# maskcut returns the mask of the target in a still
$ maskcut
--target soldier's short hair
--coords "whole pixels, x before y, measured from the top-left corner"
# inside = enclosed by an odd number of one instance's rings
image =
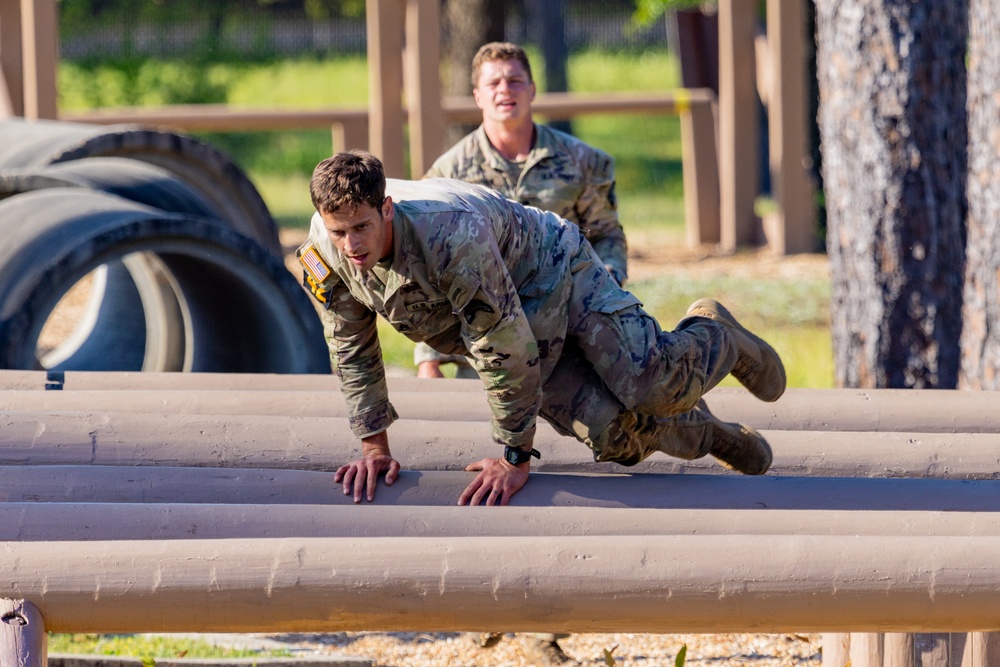
[[[367,151],[357,150],[350,150],[335,155],[320,162],[314,170],[310,184],[310,192],[313,204],[319,213],[333,213],[343,208],[351,212],[361,205],[369,205],[379,211],[385,197],[386,180],[383,165],[377,157]]]
[[[473,58],[472,65],[471,81],[473,88],[477,87],[482,65],[487,62],[515,60],[522,64],[529,78],[529,82],[533,82],[533,77],[529,60],[523,48],[513,43],[507,42],[492,42],[482,45]]]

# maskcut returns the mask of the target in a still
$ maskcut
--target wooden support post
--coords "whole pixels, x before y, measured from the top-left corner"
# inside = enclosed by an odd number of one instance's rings
[[[993,632],[987,633],[981,631],[967,634],[951,635],[952,662],[955,667],[990,667],[1000,664],[1000,633]]]
[[[691,101],[691,104],[680,112],[682,147],[684,199],[687,243],[691,248],[703,244],[717,244],[720,240],[719,171],[714,104],[708,100]]]
[[[809,151],[806,42],[807,34],[805,0],[767,0],[767,41],[771,71],[768,99],[769,153],[772,189],[778,212],[766,220],[764,228],[769,247],[779,254],[813,252],[818,248],[815,226],[814,186],[806,167]]]
[[[24,112],[23,81],[23,62],[21,24],[21,0],[0,0],[0,117],[21,116]]]
[[[719,96],[719,147],[721,248],[731,253],[741,246],[751,245],[757,242],[757,227],[754,208],[758,185],[758,143],[754,42],[757,3],[750,0],[719,0],[720,91]]]
[[[347,120],[341,121],[332,125],[332,143],[334,152],[355,149],[367,149],[369,142],[369,124],[367,119]]]
[[[366,0],[367,50],[369,90],[369,148],[383,163],[387,177],[400,178],[405,177],[404,160],[404,116],[401,92],[403,88],[402,58],[404,23],[404,9],[403,0]]]
[[[884,654],[883,635],[879,633],[852,633],[849,647],[850,667],[882,667]]]
[[[407,0],[405,26],[406,24],[405,74],[410,144],[410,178],[419,179],[427,170],[444,149],[444,122],[441,105],[440,60],[440,0]]]
[[[909,633],[886,633],[883,638],[884,653],[882,662],[877,667],[916,667],[913,662],[914,658],[914,642],[913,635]]]
[[[824,633],[821,635],[822,651],[822,662],[821,667],[848,667],[850,663],[850,633]]]
[[[58,22],[56,0],[21,0],[21,13],[23,41],[23,71],[24,117],[28,119],[57,119]]]
[[[47,663],[47,634],[42,617],[35,605],[26,600],[5,598],[0,601],[0,665],[7,667],[44,667]]]

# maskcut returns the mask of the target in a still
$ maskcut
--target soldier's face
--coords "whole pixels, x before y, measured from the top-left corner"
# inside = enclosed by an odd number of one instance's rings
[[[483,112],[484,121],[504,122],[512,120],[531,118],[531,104],[535,96],[535,87],[523,65],[518,60],[499,60],[482,63],[477,84],[473,91],[477,105]]]
[[[392,223],[395,208],[390,197],[386,197],[380,209],[365,204],[351,210],[340,209],[332,213],[320,213],[327,231],[336,250],[362,271],[370,271],[381,259],[389,257],[393,248]]]

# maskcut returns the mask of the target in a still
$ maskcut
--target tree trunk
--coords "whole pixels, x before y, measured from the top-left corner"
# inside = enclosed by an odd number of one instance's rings
[[[1000,41],[1000,14],[994,0],[971,0],[968,85],[969,111],[969,175],[967,187],[969,209],[967,221],[968,245],[964,295],[963,328],[961,339],[962,364],[959,384],[962,388],[995,390],[1000,388],[1000,291],[996,277],[1000,271],[1000,174],[995,167],[1000,159],[1000,127],[996,126],[1000,113],[1000,99],[995,95],[1000,86],[1000,58],[996,53],[996,46]]]
[[[443,16],[443,50],[445,75],[444,93],[449,96],[466,96],[471,94],[471,62],[478,49],[485,43],[504,40],[505,5],[503,0],[445,0]],[[453,144],[476,126],[456,125],[446,129],[446,143]]]
[[[817,3],[818,54],[817,65],[821,100],[819,116],[824,159],[823,170],[828,217],[828,250],[831,258],[833,337],[836,383],[843,387],[953,388],[957,385],[965,236],[964,232],[966,155],[966,57],[968,5],[966,1],[906,0],[827,0]]]

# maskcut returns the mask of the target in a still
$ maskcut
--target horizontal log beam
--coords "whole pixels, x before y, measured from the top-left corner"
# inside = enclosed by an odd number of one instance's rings
[[[26,599],[38,607],[50,632],[317,632],[371,630],[630,632],[968,631],[1000,627],[1000,537],[812,536],[740,536],[736,545],[731,535],[671,536],[474,537],[442,538],[356,538],[5,543],[5,575],[0,582],[0,596]]]
[[[315,505],[148,503],[0,502],[0,541],[64,541],[356,537],[456,537],[632,535],[900,535],[933,537],[946,536],[1000,536],[1000,517],[996,513],[923,511],[871,511],[851,513],[822,510],[697,509],[599,508],[578,506],[482,508],[476,510],[452,505],[432,506],[402,506],[364,504],[349,508]]]
[[[520,507],[588,507],[678,509],[764,509],[900,511],[1000,511],[1000,499],[995,482],[929,479],[874,479],[814,477],[750,477],[738,475],[583,474],[535,473],[511,502]],[[352,497],[344,495],[329,473],[285,470],[133,467],[115,466],[0,466],[0,497],[7,502],[69,502],[353,505]],[[392,487],[380,483],[376,503],[381,505],[452,506],[476,474],[456,471],[432,472],[403,471]]]
[[[62,112],[58,115],[62,121],[102,124],[134,124],[161,125],[190,130],[234,131],[298,129],[368,121],[368,108],[292,109],[248,109],[219,104],[197,104],[154,107],[109,107],[95,110]],[[539,93],[533,103],[533,108],[539,115],[552,119],[571,119],[579,115],[592,114],[663,114],[676,115],[687,112],[692,105],[711,105],[715,95],[708,89],[690,89],[671,93],[617,94]],[[449,123],[479,123],[483,117],[471,96],[444,98],[441,111]]]
[[[234,467],[256,467],[332,471],[360,455],[360,441],[353,435],[346,418],[75,412],[0,412],[0,464]],[[976,433],[903,433],[796,431],[762,431],[775,452],[771,475],[812,475],[878,477],[916,476],[961,479],[995,479],[1000,477],[995,435]],[[462,470],[468,463],[499,455],[501,448],[492,441],[487,422],[402,420],[395,423],[390,431],[391,450],[405,468],[417,470]],[[611,463],[594,463],[591,450],[574,439],[559,435],[548,424],[540,422],[534,444],[543,456],[531,464],[535,471],[639,472],[729,474],[711,456],[689,462],[658,453],[630,469]]]
[[[705,396],[710,408],[722,419],[747,423],[760,430],[797,430],[889,432],[1000,433],[1000,392],[972,392],[949,390],[928,390],[790,389],[775,403],[763,403],[741,388],[719,387]],[[300,414],[306,416],[346,416],[336,376],[257,374],[193,373],[66,372],[53,382],[44,371],[0,371],[0,389],[15,393],[0,392],[0,409],[60,409],[77,409],[79,397],[50,395],[22,396],[20,391],[45,389],[47,384],[71,392],[75,390],[216,392],[223,391],[265,392],[288,391],[290,396],[277,400],[276,408],[267,407],[268,398],[244,396],[250,406],[262,405],[256,414]],[[462,420],[488,420],[489,414],[479,380],[424,380],[411,377],[389,377],[390,397],[405,417],[451,420],[455,411],[466,413]],[[155,411],[191,411],[193,402],[167,395],[161,397],[163,406]],[[94,394],[90,410],[100,409],[100,401],[113,400],[110,394]],[[441,410],[439,394],[446,394],[454,407]],[[219,397],[220,405],[233,405],[239,401]],[[136,397],[136,405],[146,405],[149,398]],[[212,412],[233,414],[221,409]]]

